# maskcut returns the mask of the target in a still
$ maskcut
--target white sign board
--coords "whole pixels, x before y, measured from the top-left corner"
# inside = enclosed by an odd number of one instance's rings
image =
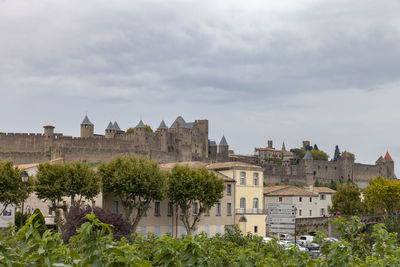
[[[271,228],[269,232],[274,233],[282,233],[291,234],[295,234],[295,230],[293,229],[283,229],[273,228],[272,230]]]
[[[270,229],[275,228],[280,228],[291,229],[295,229],[295,225],[293,224],[270,224]]]
[[[294,212],[295,208],[295,205],[291,204],[287,204],[273,203],[269,203],[268,205],[268,209],[271,210],[293,210]]]
[[[8,205],[6,210],[0,215],[0,228],[5,228],[9,226],[9,223],[15,223],[15,207],[12,205]],[[0,202],[0,212],[2,212],[4,208],[4,207]]]
[[[287,218],[275,217],[271,217],[273,218],[269,218],[268,220],[270,224],[273,223],[293,223],[294,225],[295,221],[295,218]]]
[[[295,211],[280,211],[270,210],[268,213],[269,216],[270,214],[270,217],[295,217]]]

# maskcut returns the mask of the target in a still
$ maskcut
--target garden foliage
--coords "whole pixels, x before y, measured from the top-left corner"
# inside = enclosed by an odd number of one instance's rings
[[[337,227],[343,238],[340,242],[332,243],[325,241],[324,236],[319,234],[317,238],[321,245],[322,257],[311,259],[307,253],[299,251],[296,247],[285,249],[275,241],[264,243],[261,238],[253,235],[244,236],[236,229],[228,231],[223,235],[218,234],[214,237],[210,238],[204,233],[194,236],[184,236],[178,239],[167,235],[160,238],[154,235],[135,235],[132,241],[114,239],[109,225],[101,223],[92,212],[86,216],[87,221],[77,230],[77,234],[71,238],[69,244],[65,244],[58,234],[54,234],[48,229],[42,237],[38,230],[40,226],[38,220],[34,223],[37,214],[33,214],[22,229],[16,232],[14,226],[0,234],[0,266],[91,266],[400,266],[400,249],[396,239],[396,234],[388,233],[382,225],[375,225],[370,237],[373,242],[366,242],[364,234],[364,227],[355,216],[350,222],[342,218],[337,219]]]

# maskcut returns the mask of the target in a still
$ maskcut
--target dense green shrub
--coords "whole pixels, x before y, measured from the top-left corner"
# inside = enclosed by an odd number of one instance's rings
[[[242,236],[238,229],[228,230],[226,234],[210,238],[204,233],[194,236],[184,236],[180,238],[173,238],[168,235],[159,238],[151,234],[146,236],[136,235],[129,242],[123,238],[118,241],[113,238],[109,224],[101,223],[93,213],[86,215],[87,221],[77,230],[77,234],[71,238],[69,244],[65,245],[59,235],[47,230],[42,238],[37,228],[38,224],[32,224],[38,214],[33,214],[24,227],[16,233],[14,227],[0,233],[0,266],[120,266],[400,266],[400,250],[396,238],[396,234],[388,233],[382,225],[374,225],[370,236],[371,242],[366,242],[364,234],[365,227],[356,216],[350,222],[340,217],[336,222],[338,230],[343,238],[340,242],[332,243],[325,240],[323,235],[318,234],[317,241],[321,245],[322,257],[313,260],[307,253],[301,252],[296,248],[285,249],[274,241],[263,243],[261,238],[253,235]]]

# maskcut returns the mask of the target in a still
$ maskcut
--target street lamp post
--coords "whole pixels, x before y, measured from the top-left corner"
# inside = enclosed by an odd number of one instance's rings
[[[28,180],[29,176],[27,172],[25,171],[23,171],[21,175],[21,178],[23,183],[23,187],[22,204],[21,212],[20,223],[20,227],[22,227],[23,223],[24,206],[25,195],[26,191],[26,183]]]

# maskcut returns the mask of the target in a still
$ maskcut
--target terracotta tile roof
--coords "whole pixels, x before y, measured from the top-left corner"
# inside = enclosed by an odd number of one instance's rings
[[[282,152],[282,150],[278,150],[274,148],[270,148],[266,147],[267,148],[259,148],[256,150],[263,151],[267,151],[278,152]]]
[[[288,186],[278,190],[273,191],[269,193],[264,193],[264,195],[269,196],[309,196],[314,197],[318,196],[318,194],[311,192],[302,188],[300,188],[292,186]]]
[[[277,186],[270,186],[264,187],[264,194],[267,194],[278,190],[282,190],[281,189],[289,187],[289,185],[281,185]]]
[[[318,193],[331,194],[335,194],[336,192],[336,191],[327,187],[313,187],[313,192]]]
[[[214,170],[231,168],[236,167],[246,167],[255,168],[261,170],[263,169],[259,166],[251,164],[240,162],[222,162],[220,163],[213,163],[207,166],[208,169],[212,169]]]
[[[385,156],[385,160],[391,162],[393,161],[391,156],[388,151]]]

